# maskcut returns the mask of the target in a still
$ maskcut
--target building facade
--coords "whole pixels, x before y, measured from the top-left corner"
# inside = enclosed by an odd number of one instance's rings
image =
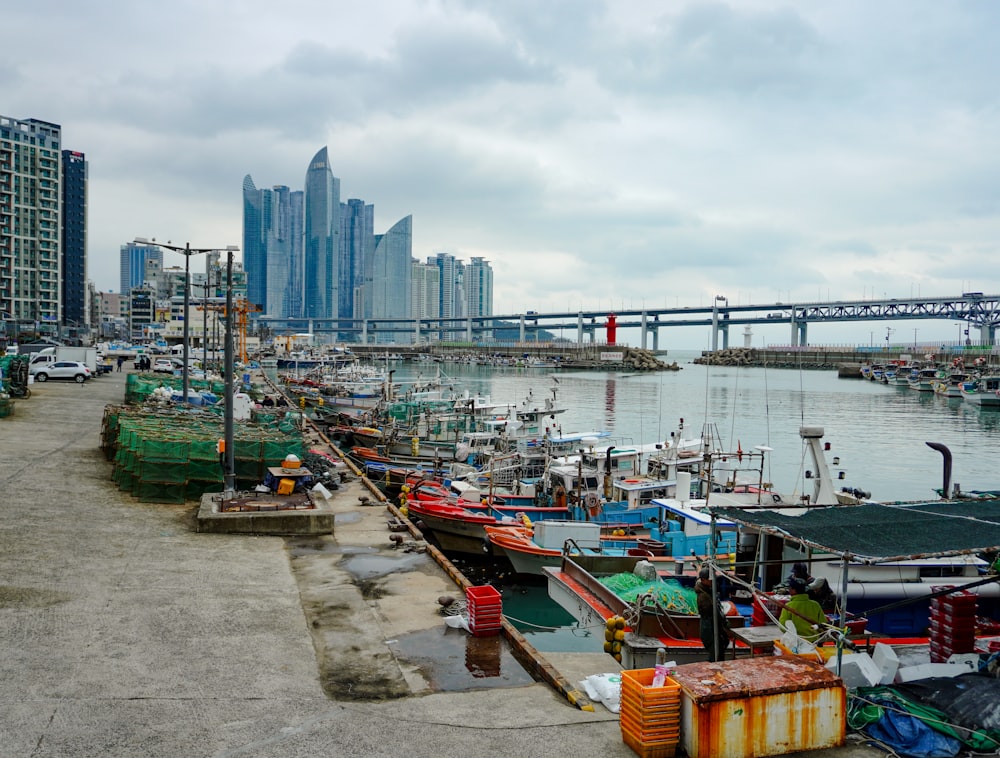
[[[61,154],[62,166],[62,249],[61,253],[62,269],[61,295],[62,303],[62,324],[66,327],[82,328],[90,323],[87,299],[87,208],[88,168],[84,153],[64,149]]]
[[[311,159],[305,180],[304,248],[303,284],[304,298],[302,318],[328,319],[338,315],[339,290],[340,182],[333,174],[329,164],[326,146]]]
[[[61,245],[62,199],[61,126],[36,119],[21,120],[0,116],[0,320],[17,324],[23,326],[31,324],[36,335],[55,337],[62,319],[61,296],[62,266]]]
[[[243,252],[244,267],[248,278],[248,300],[258,308],[260,313],[275,317],[302,316],[303,293],[303,254],[304,192],[290,190],[287,186],[279,185],[269,189],[257,189],[248,174],[243,183],[244,217]]]
[[[120,246],[120,291],[123,295],[127,295],[133,287],[143,286],[147,270],[147,261],[156,259],[162,269],[163,259],[163,250],[155,245],[149,245],[132,242]]]
[[[339,294],[338,315],[343,318],[361,317],[361,312],[355,309],[358,288],[363,286],[365,261],[369,259],[374,251],[374,206],[359,199],[350,199],[341,205],[341,223],[339,277]]]

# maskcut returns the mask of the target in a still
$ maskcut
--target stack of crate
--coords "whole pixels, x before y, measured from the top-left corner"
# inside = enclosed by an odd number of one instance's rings
[[[502,599],[499,591],[490,585],[468,587],[466,591],[467,607],[469,618],[469,626],[472,634],[478,637],[494,636],[499,634],[501,628],[502,606]]]
[[[931,599],[929,653],[932,662],[947,662],[951,655],[975,652],[975,642],[977,597],[973,592],[961,591]]]
[[[668,676],[663,686],[656,687],[652,685],[655,672],[654,668],[622,671],[620,711],[620,725],[624,742],[642,758],[673,758],[679,742],[680,732],[680,685]]]

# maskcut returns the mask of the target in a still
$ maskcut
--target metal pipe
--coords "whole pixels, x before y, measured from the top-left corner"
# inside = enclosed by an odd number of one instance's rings
[[[182,402],[186,407],[189,397],[189,313],[190,291],[190,257],[192,253],[189,243],[186,243],[183,251],[185,258],[184,296],[183,313],[183,341],[182,392]]]
[[[849,560],[846,556],[842,562],[842,581],[840,603],[840,625],[846,629],[847,607],[847,592],[849,573]],[[837,676],[841,676],[841,672],[843,649],[843,645],[838,642],[837,649],[836,668],[835,672]]]
[[[224,497],[231,497],[235,490],[234,422],[234,371],[232,331],[233,311],[232,282],[233,256],[233,249],[229,248],[227,252],[227,274],[225,348],[225,406],[224,429],[225,450]]]
[[[952,455],[949,448],[942,443],[932,442],[924,442],[927,446],[941,453],[943,458],[943,481],[941,493],[942,500],[949,498],[949,491],[952,472]]]

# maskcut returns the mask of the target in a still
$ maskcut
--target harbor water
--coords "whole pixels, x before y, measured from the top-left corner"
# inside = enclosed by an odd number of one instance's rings
[[[845,475],[835,485],[862,489],[881,502],[935,500],[943,479],[942,456],[924,443],[935,442],[946,445],[954,456],[952,484],[959,483],[964,491],[997,488],[996,453],[1000,429],[1000,412],[981,409],[964,401],[858,379],[841,379],[832,371],[707,366],[692,363],[698,352],[670,354],[682,370],[638,374],[615,371],[569,371],[456,364],[392,364],[395,382],[425,381],[438,375],[471,394],[489,395],[494,402],[519,403],[530,395],[536,402],[555,393],[557,406],[568,408],[552,421],[564,433],[607,430],[615,442],[625,445],[664,442],[684,419],[684,437],[698,437],[704,424],[712,424],[725,449],[749,449],[762,444],[772,449],[765,475],[780,492],[794,495],[813,491],[805,472],[810,465],[798,435],[800,425],[823,427],[833,476]],[[603,627],[586,629],[548,598],[544,581],[514,576],[509,567],[495,566],[486,561],[456,557],[456,562],[475,584],[492,582],[503,592],[504,612],[541,652],[599,651],[603,643]]]
[[[434,378],[438,369],[461,390],[491,397],[493,401],[519,403],[531,394],[536,401],[556,393],[556,403],[568,409],[552,421],[565,433],[607,430],[617,443],[635,445],[667,440],[683,418],[686,437],[698,437],[704,424],[713,424],[724,448],[748,450],[760,444],[772,448],[765,476],[782,493],[812,492],[804,471],[809,467],[798,434],[801,425],[822,427],[830,447],[829,459],[839,458],[833,474],[844,471],[843,485],[870,491],[872,498],[884,502],[935,499],[942,482],[942,458],[924,443],[939,442],[950,448],[954,458],[952,482],[959,482],[964,490],[989,489],[1000,486],[996,470],[996,444],[1000,437],[1000,412],[928,393],[856,379],[838,378],[836,371],[707,366],[692,363],[698,352],[670,354],[682,370],[639,374],[610,371],[555,371],[542,369],[451,364],[392,364],[396,383]]]

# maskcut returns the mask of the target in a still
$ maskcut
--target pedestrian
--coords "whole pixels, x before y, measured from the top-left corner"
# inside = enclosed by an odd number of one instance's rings
[[[122,366],[124,362],[124,356],[119,355],[117,358],[117,371],[120,372],[122,368]]]
[[[813,642],[817,639],[822,631],[822,626],[829,623],[819,603],[811,599],[807,593],[805,582],[801,578],[793,577],[789,582],[789,591],[791,598],[784,606],[779,618],[779,623],[784,629],[789,630],[789,624],[793,625],[799,637],[808,641]]]
[[[695,587],[698,611],[700,618],[700,637],[707,652],[709,662],[721,661],[725,659],[725,653],[729,645],[729,626],[721,607],[717,601],[713,602],[712,591],[711,569],[706,566],[699,571],[699,578]]]

